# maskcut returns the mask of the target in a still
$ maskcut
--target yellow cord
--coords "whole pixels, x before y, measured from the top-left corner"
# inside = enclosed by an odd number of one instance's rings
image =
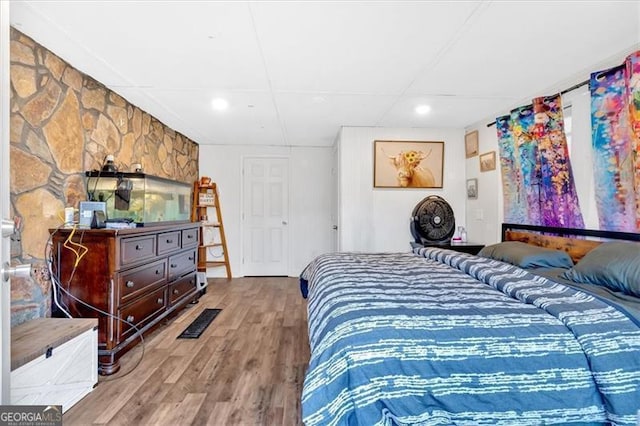
[[[63,246],[73,252],[76,256],[76,260],[73,267],[77,267],[80,261],[89,250],[86,246],[72,241],[72,239],[76,231],[77,227],[74,225],[72,230],[67,238],[64,243]],[[78,249],[76,249],[71,245],[78,247]]]

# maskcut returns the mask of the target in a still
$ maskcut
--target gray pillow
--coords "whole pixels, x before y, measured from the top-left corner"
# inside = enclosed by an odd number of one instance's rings
[[[559,250],[554,250],[532,245],[517,241],[508,241],[484,247],[477,255],[505,262],[528,269],[541,267],[546,268],[570,268],[574,265],[571,258],[566,252]]]
[[[601,244],[587,253],[573,268],[563,273],[563,277],[572,281],[599,285],[604,286],[614,291],[618,291],[635,296],[640,297],[640,243],[622,242],[609,242]]]

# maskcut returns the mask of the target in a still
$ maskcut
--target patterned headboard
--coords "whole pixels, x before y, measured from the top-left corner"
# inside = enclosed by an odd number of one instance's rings
[[[551,227],[530,225],[503,223],[502,228],[502,241],[519,241],[538,246],[565,251],[569,253],[574,262],[578,261],[589,251],[598,245],[603,241],[614,240],[631,241],[640,242],[640,234],[624,232]]]

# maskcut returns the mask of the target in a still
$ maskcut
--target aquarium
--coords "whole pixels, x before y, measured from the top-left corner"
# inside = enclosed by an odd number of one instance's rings
[[[183,222],[190,221],[191,195],[192,185],[142,173],[87,171],[86,176],[87,201],[102,201],[106,203],[107,220],[111,221],[118,220],[135,222],[139,226],[146,226],[171,222]]]

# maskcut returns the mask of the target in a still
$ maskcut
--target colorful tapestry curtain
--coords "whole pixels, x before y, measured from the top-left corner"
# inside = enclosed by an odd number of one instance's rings
[[[563,227],[584,228],[584,223],[580,209],[570,164],[563,120],[561,98],[557,96],[534,98],[533,103],[513,110],[510,115],[497,118],[496,122],[499,143],[504,199],[504,216],[506,222]]]
[[[536,165],[537,150],[535,144],[531,143],[530,133],[524,129],[529,129],[528,118],[533,118],[531,106],[525,106],[512,111],[510,115],[499,117],[496,120],[503,187],[504,205],[504,221],[508,223],[533,224],[540,223],[539,195],[537,181],[538,171]]]
[[[625,64],[606,70],[592,73],[590,81],[591,99],[591,116],[595,190],[600,229],[609,230],[635,232],[640,231],[640,156],[638,152],[640,148],[640,51],[627,57]]]

